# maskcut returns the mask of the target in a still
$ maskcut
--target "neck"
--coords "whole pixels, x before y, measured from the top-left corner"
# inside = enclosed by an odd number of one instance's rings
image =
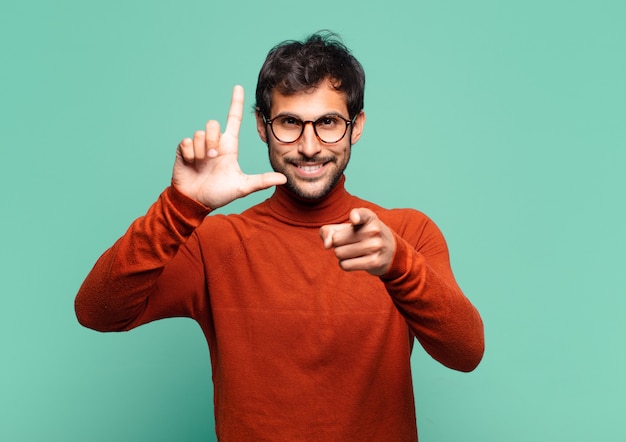
[[[292,223],[301,225],[318,226],[331,223],[346,222],[351,206],[351,195],[346,191],[344,186],[345,180],[345,175],[340,180],[331,190],[328,194],[321,198],[317,199],[306,199],[295,194],[284,186],[279,186],[270,200],[270,206],[276,214]]]

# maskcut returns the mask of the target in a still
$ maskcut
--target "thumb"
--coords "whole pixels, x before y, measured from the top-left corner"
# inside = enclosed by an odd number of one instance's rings
[[[354,208],[350,213],[349,219],[354,228],[358,228],[361,226],[366,224],[372,220],[376,216],[373,212],[368,209],[364,208]]]
[[[284,174],[274,172],[269,172],[255,175],[250,175],[246,176],[246,179],[242,190],[246,195],[260,190],[266,189],[270,187],[285,184],[287,180]]]

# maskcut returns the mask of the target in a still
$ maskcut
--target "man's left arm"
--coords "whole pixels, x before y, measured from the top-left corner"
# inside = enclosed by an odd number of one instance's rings
[[[365,208],[352,209],[348,223],[328,225],[321,228],[320,235],[326,248],[333,249],[341,268],[347,271],[364,270],[381,278],[400,313],[404,316],[411,330],[421,344],[431,356],[449,368],[462,371],[472,371],[481,360],[484,350],[484,338],[483,323],[477,310],[464,295],[456,282],[450,267],[448,251],[443,235],[431,221],[427,222],[420,234],[420,244],[413,246],[381,221],[373,211]]]

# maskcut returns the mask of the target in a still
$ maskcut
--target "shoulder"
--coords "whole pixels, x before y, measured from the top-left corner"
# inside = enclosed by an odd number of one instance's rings
[[[211,214],[206,217],[197,231],[200,236],[205,238],[209,237],[213,239],[227,239],[234,236],[240,240],[251,235],[255,231],[259,229],[263,229],[263,226],[269,222],[267,214],[266,203],[262,202],[245,210],[241,213],[221,213]]]
[[[376,213],[380,220],[393,230],[398,235],[418,249],[428,244],[437,245],[438,248],[445,245],[445,240],[442,233],[434,221],[422,211],[411,208],[393,208],[389,209],[368,201],[357,198],[362,207],[368,208]]]
[[[432,220],[424,213],[416,209],[410,208],[394,208],[388,209],[372,202],[355,197],[356,202],[356,206],[368,208],[374,212],[387,225],[399,233],[408,229],[414,230],[424,228],[429,224],[434,224]]]

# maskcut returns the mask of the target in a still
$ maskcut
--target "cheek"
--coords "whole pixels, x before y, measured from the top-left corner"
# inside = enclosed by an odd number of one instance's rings
[[[280,158],[288,154],[293,150],[293,146],[283,146],[279,144],[271,138],[267,144],[270,157]]]
[[[351,152],[351,147],[348,143],[339,153],[338,151],[338,156],[342,156],[343,158],[343,162],[347,162],[349,160]]]
[[[281,164],[285,155],[285,150],[275,146],[271,141],[267,144],[268,146],[268,154],[270,162],[273,166],[277,166]]]

